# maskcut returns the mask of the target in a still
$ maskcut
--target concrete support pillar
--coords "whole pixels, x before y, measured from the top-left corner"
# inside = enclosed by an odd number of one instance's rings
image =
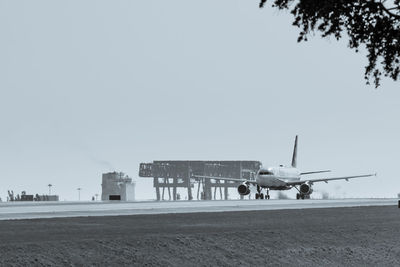
[[[169,200],[171,200],[171,196],[170,187],[169,178],[166,178],[166,183],[168,187],[168,190]]]
[[[204,196],[205,200],[211,200],[212,195],[211,188],[211,180],[209,179],[204,179]]]
[[[156,189],[156,193],[157,201],[160,201],[161,197],[160,199],[160,192],[158,180],[158,177],[154,177],[153,184],[154,182],[154,186]]]
[[[202,179],[203,178],[199,179],[198,183],[197,196],[197,200],[200,200],[200,188],[202,183]]]
[[[162,189],[162,200],[165,200],[164,196],[165,190],[165,188],[166,178],[163,178]]]
[[[193,200],[193,197],[191,187],[191,169],[189,161],[187,163],[188,165],[187,166],[188,170],[187,175],[187,182],[188,196],[188,200]]]
[[[177,178],[173,178],[173,200],[176,201],[177,199]]]
[[[192,194],[191,185],[190,179],[188,176],[187,181],[188,196],[188,200],[192,200],[193,198]]]

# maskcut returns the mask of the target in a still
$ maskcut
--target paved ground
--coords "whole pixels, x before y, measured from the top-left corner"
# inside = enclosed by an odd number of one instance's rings
[[[400,209],[393,206],[311,209],[197,213],[161,214],[125,216],[66,218],[22,220],[0,220],[0,266],[269,266],[400,266]]]
[[[43,218],[66,217],[93,216],[135,215],[142,214],[186,213],[197,212],[245,211],[256,210],[306,209],[311,208],[345,207],[362,206],[375,206],[396,205],[398,199],[343,199],[339,200],[242,200],[220,201],[198,201],[154,202],[71,202],[14,202],[0,203],[0,220],[15,219]]]

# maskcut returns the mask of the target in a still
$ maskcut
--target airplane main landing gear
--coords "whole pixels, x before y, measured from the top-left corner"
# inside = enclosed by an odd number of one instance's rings
[[[310,199],[310,194],[305,195],[303,194],[297,193],[296,195],[296,199]]]
[[[255,194],[255,198],[258,199],[270,199],[269,191],[268,187],[267,190],[266,188],[267,192],[265,195],[262,193],[262,189],[261,187],[257,185],[257,193]]]

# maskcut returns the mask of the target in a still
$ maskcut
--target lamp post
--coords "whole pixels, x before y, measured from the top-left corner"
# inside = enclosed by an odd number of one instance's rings
[[[48,184],[49,190],[49,195],[51,195],[51,188],[53,185],[52,184]]]
[[[77,188],[78,192],[78,199],[80,202],[80,191],[83,189],[81,188]]]

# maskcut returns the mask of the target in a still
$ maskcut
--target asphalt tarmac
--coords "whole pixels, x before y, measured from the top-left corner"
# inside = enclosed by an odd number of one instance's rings
[[[298,209],[321,208],[346,207],[369,206],[377,206],[396,205],[398,199],[347,199],[325,200],[317,200],[309,199],[307,200],[232,200],[226,201],[222,200],[214,201],[164,201],[158,202],[154,201],[142,202],[6,202],[0,203],[0,220],[19,219],[54,218],[65,217],[100,216],[135,215],[150,214],[185,213],[237,211],[270,210]]]
[[[17,220],[0,220],[0,266],[400,266],[400,210],[396,205],[384,206],[352,207],[273,210],[256,210],[252,211],[189,213],[114,216]],[[262,205],[274,205],[269,202]]]

